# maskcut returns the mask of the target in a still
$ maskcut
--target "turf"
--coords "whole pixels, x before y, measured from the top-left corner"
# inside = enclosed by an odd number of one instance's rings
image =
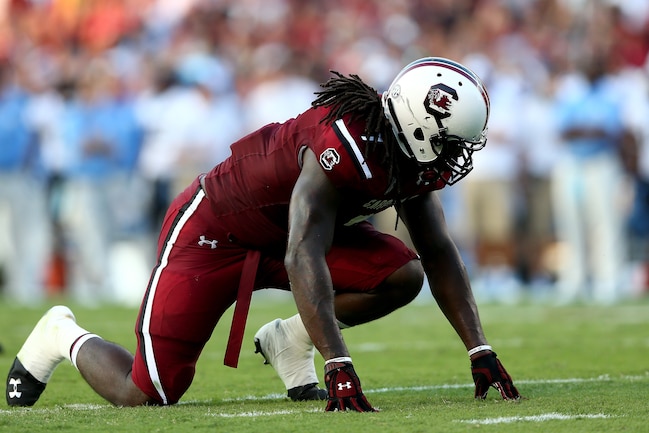
[[[492,388],[486,401],[474,401],[469,365],[464,348],[435,305],[429,301],[418,301],[375,323],[343,331],[369,402],[381,409],[379,413],[325,413],[321,402],[293,403],[286,398],[281,382],[253,351],[252,336],[258,327],[274,318],[291,315],[295,310],[290,298],[255,295],[238,370],[223,366],[223,357],[231,316],[231,309],[218,325],[199,362],[194,383],[178,405],[167,407],[115,408],[93,393],[71,364],[59,365],[40,401],[32,408],[13,408],[0,404],[0,431],[17,432],[83,431],[104,432],[194,432],[209,431],[232,432],[476,432],[649,432],[646,420],[649,404],[649,298],[610,307],[587,306],[553,307],[538,305],[480,305],[485,332],[525,399],[517,403],[501,401]],[[136,308],[112,306],[90,309],[71,305],[80,325],[134,351],[134,325]],[[5,350],[0,356],[0,373],[5,375],[19,347],[47,306],[36,309],[15,308],[0,300],[0,342]],[[317,358],[317,369],[322,371],[322,360]]]

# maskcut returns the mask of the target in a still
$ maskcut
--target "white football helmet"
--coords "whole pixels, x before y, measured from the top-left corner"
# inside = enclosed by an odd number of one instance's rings
[[[490,105],[488,94],[480,78],[473,72],[461,64],[444,58],[434,57],[426,57],[412,62],[402,69],[382,96],[382,103],[385,114],[393,130],[402,151],[410,158],[414,158],[427,173],[425,177],[431,178],[431,171],[438,173],[447,184],[455,183],[466,175],[472,168],[472,153],[483,148],[486,143],[486,136]]]

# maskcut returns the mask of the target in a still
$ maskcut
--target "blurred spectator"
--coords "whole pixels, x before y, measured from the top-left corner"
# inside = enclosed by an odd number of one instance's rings
[[[565,77],[557,89],[556,111],[562,144],[561,154],[553,174],[553,194],[555,218],[558,239],[563,243],[563,255],[560,261],[558,287],[558,303],[567,303],[579,300],[591,300],[606,304],[619,300],[625,259],[623,209],[620,200],[624,178],[619,153],[624,131],[619,92],[612,78],[607,72],[605,58],[594,53],[590,54],[584,53],[576,73]]]
[[[195,178],[197,172],[205,171],[230,155],[230,144],[243,136],[245,124],[240,96],[236,92],[235,80],[230,66],[217,57],[204,52],[196,51],[181,57],[176,72],[181,83],[189,88],[189,92],[194,97],[185,101],[191,104],[184,108],[192,121],[186,128],[179,152],[179,170],[184,179],[179,179],[180,185],[185,185],[187,180]]]
[[[183,90],[178,86],[176,74],[170,67],[157,66],[152,72],[154,76],[151,88],[136,97],[135,106],[136,119],[143,132],[142,150],[138,162],[138,170],[150,186],[151,196],[149,215],[154,230],[161,225],[162,219],[171,199],[172,191],[172,182],[175,175],[175,154],[172,141],[167,130],[174,127],[175,116],[167,114]]]
[[[494,107],[489,143],[476,166],[476,178],[509,164],[513,171],[499,176],[511,176],[508,203],[496,220],[508,232],[497,253],[474,247],[485,240],[470,239],[476,232],[464,233],[464,185],[448,189],[442,196],[449,207],[449,222],[469,266],[474,255],[481,264],[471,268],[473,278],[499,267],[483,261],[504,262],[502,277],[511,274],[527,285],[546,278],[545,249],[554,236],[554,224],[542,199],[553,159],[544,142],[551,141],[552,122],[547,117],[547,77],[568,69],[575,56],[597,46],[610,67],[639,71],[643,66],[649,50],[649,3],[641,0],[537,0],[523,1],[501,0],[388,0],[331,0],[327,2],[312,0],[13,0],[0,3],[0,58],[23,72],[30,91],[26,94],[27,126],[32,129],[49,175],[55,233],[62,235],[59,193],[70,166],[79,162],[67,140],[66,124],[60,122],[72,106],[85,109],[77,100],[79,72],[87,67],[90,57],[106,59],[117,79],[116,95],[124,108],[137,99],[139,118],[146,130],[142,157],[137,146],[128,150],[135,161],[127,181],[108,182],[122,197],[120,212],[112,215],[121,247],[159,223],[160,215],[142,222],[141,211],[152,203],[164,210],[178,178],[201,168],[203,162],[214,163],[230,151],[224,144],[263,123],[290,118],[313,100],[313,91],[330,76],[329,70],[358,73],[381,92],[402,63],[427,55],[463,59],[470,55],[482,58],[482,65],[495,64],[500,78],[493,85]],[[634,208],[622,210],[636,230],[642,220],[638,200]],[[503,142],[516,143],[518,155],[502,157]],[[636,138],[642,136],[638,110],[630,110]],[[522,96],[507,98],[507,88]],[[157,118],[163,105],[170,110]],[[156,75],[156,86],[151,86],[151,75]],[[637,184],[638,198],[644,184]]]
[[[153,88],[138,97],[136,104],[137,119],[145,134],[141,156],[138,162],[141,173],[150,184],[153,192],[152,217],[155,227],[159,227],[171,199],[188,177],[193,177],[230,155],[229,144],[243,135],[243,122],[239,96],[235,93],[234,81],[229,69],[215,58],[204,53],[195,52],[179,58],[178,63],[156,68]]]
[[[250,132],[272,122],[281,122],[296,116],[310,106],[315,97],[314,93],[319,89],[318,83],[309,77],[304,69],[299,68],[300,64],[288,47],[278,44],[265,44],[256,49],[252,56],[251,72],[248,78],[250,82],[242,96],[243,112],[246,132]]]
[[[124,207],[128,173],[133,167],[139,147],[139,134],[129,102],[121,99],[119,83],[108,62],[98,57],[86,64],[86,69],[59,85],[58,93],[48,92],[35,98],[29,112],[33,127],[38,132],[45,155],[52,188],[51,202],[58,245],[65,257],[70,294],[79,302],[89,304],[115,300],[108,270],[110,266],[110,249],[114,240],[138,216],[129,212],[126,217],[120,212]]]
[[[521,152],[521,164],[518,185],[520,201],[517,206],[516,239],[516,266],[519,279],[528,290],[528,295],[537,300],[546,300],[552,293],[552,287],[556,278],[556,239],[554,226],[551,187],[552,172],[559,158],[559,137],[555,117],[553,112],[552,83],[548,80],[528,90],[520,104],[522,134],[520,146]]]
[[[627,71],[623,75],[623,80],[630,89],[625,98],[625,114],[624,118],[631,135],[624,140],[622,155],[625,168],[630,177],[632,194],[626,229],[626,233],[629,244],[629,262],[631,274],[630,290],[636,294],[641,294],[649,292],[649,121],[649,57],[645,66],[641,69]]]
[[[488,141],[484,153],[475,156],[473,170],[460,187],[463,197],[462,204],[465,210],[466,228],[472,243],[471,249],[474,253],[471,275],[474,280],[474,290],[478,299],[511,302],[518,300],[520,284],[515,273],[515,210],[520,164],[520,145],[523,135],[521,117],[522,111],[510,109],[523,100],[524,77],[518,65],[504,45],[500,55],[483,67],[482,77],[489,93],[491,108],[488,126]],[[468,67],[477,60],[468,59]]]
[[[29,98],[28,92],[20,83],[18,72],[10,65],[3,63],[0,67],[0,214],[9,216],[0,220],[9,223],[0,227],[2,242],[0,246],[0,269],[2,269],[4,292],[11,301],[23,304],[36,304],[44,300],[47,264],[50,257],[51,239],[45,199],[44,179],[40,170],[37,142],[25,119],[25,111]]]

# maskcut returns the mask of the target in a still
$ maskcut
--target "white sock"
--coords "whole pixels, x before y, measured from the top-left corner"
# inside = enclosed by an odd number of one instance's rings
[[[47,383],[57,365],[65,359],[70,360],[70,350],[73,343],[80,337],[89,332],[77,325],[70,310],[62,306],[56,306],[49,310],[38,323],[16,356],[25,368],[29,372],[38,380],[43,383]]]
[[[78,343],[84,336],[93,334],[81,327],[74,322],[67,322],[62,326],[60,327],[57,345],[60,351],[61,355],[74,364],[76,362],[72,358],[72,349],[75,344],[80,347]]]
[[[87,333],[76,339],[69,350],[70,354],[70,360],[78,371],[77,361],[77,357],[80,349],[84,343],[93,338],[102,338],[97,335],[91,333]]]
[[[299,314],[297,314],[282,321],[282,328],[286,334],[286,336],[292,343],[292,347],[287,347],[277,353],[274,366],[278,374],[283,381],[287,389],[312,383],[318,383],[318,379],[313,362],[315,349],[304,324]],[[340,330],[351,327],[339,321],[338,321]]]
[[[291,333],[297,338],[302,341],[311,345],[312,343],[304,324],[299,314],[295,315],[283,321],[287,329],[290,329]]]
[[[289,345],[281,347],[275,356],[273,366],[284,383],[286,390],[312,383],[318,383],[318,378],[315,370],[314,361],[315,348],[308,334],[299,314],[298,314],[280,322],[281,329],[285,337],[284,344],[289,343]]]

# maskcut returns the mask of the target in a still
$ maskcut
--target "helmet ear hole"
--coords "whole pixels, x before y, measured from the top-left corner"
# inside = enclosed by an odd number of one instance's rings
[[[418,139],[416,140],[424,141],[424,134],[422,128],[416,128],[413,133],[414,138]]]

